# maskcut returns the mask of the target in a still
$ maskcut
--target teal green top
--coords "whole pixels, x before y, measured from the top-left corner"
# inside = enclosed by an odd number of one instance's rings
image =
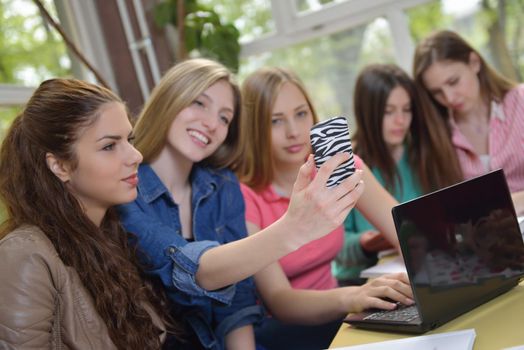
[[[332,270],[335,277],[339,280],[346,280],[358,278],[361,271],[376,264],[377,260],[377,254],[367,255],[364,253],[360,244],[360,237],[365,231],[376,230],[364,217],[358,210],[353,209],[344,222],[345,230],[344,248],[338,255],[332,265]],[[417,180],[408,162],[406,151],[397,165],[397,170],[402,184],[402,188],[397,178],[392,195],[401,203],[419,196],[423,193]],[[371,171],[379,182],[384,186],[384,180],[379,170],[373,167]]]

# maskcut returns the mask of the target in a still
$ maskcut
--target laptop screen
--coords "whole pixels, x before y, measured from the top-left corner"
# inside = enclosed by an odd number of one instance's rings
[[[392,210],[406,266],[415,294],[416,300],[424,322],[442,321],[451,318],[472,308],[479,304],[488,300],[514,286],[524,270],[524,246],[515,212],[503,171],[497,170],[490,173],[429,194],[399,205]]]

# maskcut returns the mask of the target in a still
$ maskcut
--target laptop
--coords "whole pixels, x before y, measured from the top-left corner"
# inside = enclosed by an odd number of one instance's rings
[[[402,305],[391,311],[367,310],[362,313],[349,315],[344,321],[359,328],[408,333],[422,333],[435,328],[480,305],[506,292],[516,286],[524,275],[524,245],[517,218],[503,170],[499,169],[486,174],[431,193],[393,207],[392,212],[406,268],[414,295],[415,305],[407,307]]]

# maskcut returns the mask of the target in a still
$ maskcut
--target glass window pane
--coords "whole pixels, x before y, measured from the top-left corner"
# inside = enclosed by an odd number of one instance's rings
[[[321,9],[324,7],[332,5],[338,3],[349,1],[350,0],[294,0],[295,2],[295,9],[296,7],[298,13],[309,12],[316,11]]]
[[[0,143],[2,139],[3,141],[4,136],[15,117],[22,111],[23,107],[24,106],[0,106]]]
[[[332,116],[343,114],[350,117],[350,126],[354,131],[352,117],[353,113],[352,104],[354,83],[359,70],[365,65],[372,63],[388,62],[395,62],[392,39],[389,27],[386,20],[382,18],[377,18],[370,23],[328,36],[313,40],[287,48],[242,59],[239,76],[241,80],[248,74],[263,66],[280,66],[289,68],[298,74],[308,88],[320,118],[325,119]]]
[[[35,86],[45,79],[58,76],[65,76],[70,74],[70,60],[66,52],[66,48],[59,34],[44,21],[36,5],[31,0],[0,0],[0,7],[0,63],[0,83],[10,83],[29,86]],[[47,0],[42,2],[55,19],[56,13],[52,0]]]
[[[209,6],[215,10],[220,16],[221,20],[234,24],[241,34],[240,41],[245,42],[259,38],[270,33],[275,32],[275,24],[272,17],[271,6],[270,0],[223,0],[219,1],[215,0],[199,0],[201,4]]]

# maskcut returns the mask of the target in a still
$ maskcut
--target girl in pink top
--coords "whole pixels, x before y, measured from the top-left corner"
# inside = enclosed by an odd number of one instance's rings
[[[339,226],[329,234],[320,239],[310,242],[294,252],[287,255],[279,260],[282,269],[293,288],[300,289],[327,290],[337,287],[337,282],[331,272],[331,263],[343,247],[344,232],[343,227]],[[270,185],[257,192],[245,184],[241,184],[241,189],[246,205],[246,219],[248,226],[255,225],[258,231],[274,223],[285,213],[289,205],[289,196],[279,190],[276,184]],[[362,169],[361,159],[355,156],[356,169]]]
[[[503,168],[518,213],[524,213],[524,85],[518,85],[502,76],[487,64],[480,54],[455,32],[445,30],[434,33],[421,42],[417,47],[414,60],[414,76],[417,84],[431,99],[450,129],[451,141],[455,147],[462,171],[465,178],[470,178],[498,168]]]
[[[243,149],[245,155],[237,166],[237,173],[244,184],[241,188],[246,202],[246,214],[248,233],[253,234],[274,222],[278,222],[289,205],[289,197],[299,170],[311,151],[309,132],[312,125],[318,121],[312,105],[303,85],[293,73],[279,68],[263,68],[246,78],[242,87],[243,107],[242,113]],[[320,325],[340,319],[350,312],[372,307],[390,309],[396,306],[380,297],[386,296],[406,304],[412,304],[410,288],[405,274],[381,277],[362,286],[339,288],[331,272],[331,263],[343,245],[343,228],[339,227],[328,235],[296,250],[255,275],[255,282],[263,302],[273,317],[266,320],[266,324],[256,330],[257,341],[269,348],[312,348],[327,347],[328,343],[313,343],[324,335],[318,329],[328,332],[328,328],[311,328],[300,332],[280,322],[302,325]],[[379,184],[362,161],[356,159],[366,188],[356,205],[362,212],[369,215],[373,222],[394,245],[398,245],[396,234],[390,212],[391,207],[397,203]],[[280,336],[295,331],[301,333],[299,337]],[[285,344],[280,341],[285,338]]]

